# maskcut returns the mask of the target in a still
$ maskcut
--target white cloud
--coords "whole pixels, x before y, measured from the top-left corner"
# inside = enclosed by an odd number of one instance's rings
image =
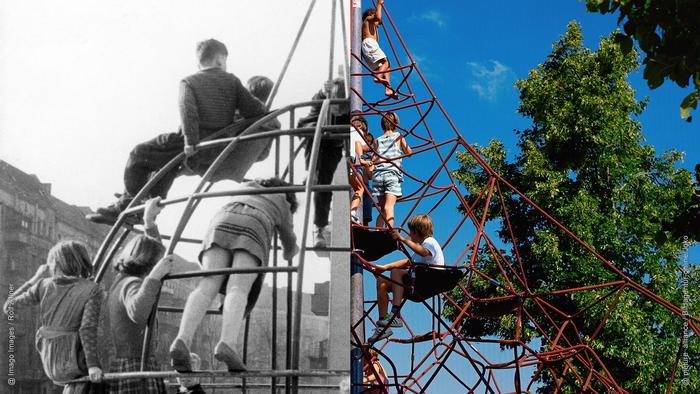
[[[477,93],[481,98],[492,102],[496,100],[500,92],[512,78],[514,74],[511,68],[495,60],[491,60],[489,65],[478,62],[468,62],[467,64],[471,73],[470,83],[469,87]]]
[[[436,25],[437,27],[442,28],[446,26],[446,22],[445,17],[441,12],[434,10],[429,10],[420,15],[419,19],[430,22]]]

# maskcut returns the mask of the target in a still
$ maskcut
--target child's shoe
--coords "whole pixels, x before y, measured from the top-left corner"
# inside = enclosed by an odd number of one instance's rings
[[[388,338],[392,335],[393,335],[393,331],[389,328],[382,328],[378,327],[376,328],[375,328],[372,336],[368,338],[368,344],[372,344],[380,340]]]
[[[171,345],[169,351],[171,359],[171,364],[174,369],[179,372],[189,372],[192,370],[190,362],[190,354],[189,350],[185,344],[181,339],[177,338]]]
[[[321,227],[317,226],[315,232],[314,230],[315,236],[315,240],[314,247],[317,248],[323,248],[327,247],[327,240],[325,236],[325,226]]]
[[[361,222],[359,218],[356,213],[352,213],[351,215],[351,219],[352,223],[359,225],[361,224]]]
[[[224,342],[220,342],[216,345],[214,353],[214,357],[221,362],[225,363],[227,365],[228,371],[233,372],[239,372],[248,370],[246,366],[236,352],[232,349]]]
[[[96,212],[103,215],[108,216],[108,215],[117,216],[130,204],[133,199],[128,193],[124,193],[118,196],[118,200],[106,207],[102,208],[98,208]]]
[[[377,326],[382,327],[392,327],[399,328],[404,326],[398,314],[387,313],[387,314],[380,318],[377,322]]]
[[[96,223],[110,225],[114,225],[122,211],[127,208],[133,199],[128,193],[118,195],[118,200],[107,207],[98,208],[95,213],[86,215],[86,219],[87,219]],[[127,224],[133,225],[142,223],[142,212],[134,215],[129,215],[126,221]]]

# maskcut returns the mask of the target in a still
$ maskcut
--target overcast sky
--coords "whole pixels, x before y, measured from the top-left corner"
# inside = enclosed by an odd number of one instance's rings
[[[217,38],[229,46],[228,70],[246,81],[250,76],[262,74],[276,80],[309,5],[309,1],[264,0],[256,1],[86,1],[59,2],[30,0],[4,1],[0,2],[0,158],[28,173],[35,173],[42,182],[52,182],[54,195],[70,204],[98,207],[114,201],[113,193],[123,191],[123,167],[132,147],[161,133],[178,131],[179,119],[177,103],[179,79],[197,71],[195,44],[202,39]],[[273,107],[310,99],[328,76],[331,8],[329,1],[318,1],[315,7]],[[220,200],[201,206],[186,234],[200,239],[212,213],[224,202]],[[185,195],[197,185],[198,177],[178,178],[169,197]],[[170,233],[178,216],[175,208],[164,212],[161,224]],[[272,164],[271,160],[253,167],[251,177],[272,175]],[[337,24],[335,66],[343,63],[342,34]],[[327,279],[327,263],[322,270],[310,267],[308,272],[318,272],[313,281]],[[298,213],[294,225],[301,230],[301,217]],[[196,254],[193,249],[187,257],[194,259]],[[314,284],[307,281],[305,288],[312,289]],[[232,186],[223,182],[216,189]]]

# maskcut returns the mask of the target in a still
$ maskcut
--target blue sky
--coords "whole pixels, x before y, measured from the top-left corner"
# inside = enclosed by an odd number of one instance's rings
[[[565,30],[571,20],[577,20],[582,26],[585,46],[596,48],[600,37],[608,35],[616,26],[616,16],[586,13],[584,3],[575,0],[518,2],[514,1],[485,2],[386,0],[386,5],[410,51],[431,87],[466,140],[483,146],[495,137],[505,143],[511,157],[516,153],[514,146],[516,139],[513,129],[525,129],[531,122],[517,114],[518,93],[512,84],[518,79],[525,78],[529,70],[541,63],[551,51],[551,46]],[[648,90],[641,71],[636,71],[629,79],[639,98],[649,97],[648,109],[639,117],[647,143],[654,146],[659,154],[671,148],[686,152],[682,166],[692,171],[695,164],[700,162],[700,148],[695,140],[700,132],[698,122],[688,123],[679,118],[679,103],[688,92],[668,82],[656,90]],[[433,217],[436,222],[436,238],[443,241],[458,218],[450,208],[456,206],[456,200],[447,198]],[[422,309],[411,304],[402,312],[415,334],[431,330],[431,317]],[[418,163],[407,158],[403,164],[408,171],[427,179],[435,168],[438,159],[434,154],[432,159],[423,159]],[[386,348],[402,374],[406,373],[410,362],[410,345],[392,345]],[[431,385],[429,392],[462,392],[462,388],[444,373]],[[452,136],[445,123],[433,112],[430,125],[438,141]],[[495,347],[481,349],[493,360],[502,361],[512,359],[512,352],[505,356]],[[377,99],[382,93],[366,78],[363,86],[365,97]],[[365,295],[368,300],[374,297],[374,277],[365,275]],[[497,377],[502,389],[512,390],[512,375],[504,374]],[[464,366],[464,359],[455,359],[461,362],[448,364],[457,372],[473,377]],[[409,125],[416,119],[407,111],[401,111],[401,126]],[[455,260],[460,253],[454,244],[446,252],[447,260]],[[418,97],[425,100],[427,92],[416,87],[418,80],[410,79]],[[409,204],[397,207],[397,219],[402,220]],[[369,128],[379,135],[378,119],[371,118]],[[383,35],[379,43],[392,58],[391,49]],[[455,239],[455,245],[471,234],[466,228]],[[427,351],[427,347],[419,345],[415,354],[419,360]],[[691,261],[697,261],[698,247],[693,247],[690,256]],[[395,337],[408,337],[406,330],[395,330]],[[405,193],[415,189],[408,180],[404,186]],[[419,207],[418,212],[433,207],[427,203]],[[405,64],[407,58],[399,51],[399,60]]]

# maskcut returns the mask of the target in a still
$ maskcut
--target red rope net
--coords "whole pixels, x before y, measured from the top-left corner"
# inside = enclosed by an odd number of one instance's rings
[[[681,309],[634,281],[500,176],[462,136],[431,89],[385,7],[383,21],[384,50],[393,62],[389,72],[399,98],[384,97],[382,85],[364,84],[381,99],[373,101],[353,90],[363,104],[362,115],[375,124],[388,110],[397,113],[402,121],[398,129],[412,146],[412,154],[401,157],[406,167],[399,167],[406,181],[404,191],[410,191],[398,200],[396,227],[404,228],[409,218],[418,213],[426,213],[441,220],[434,225],[442,231],[440,241],[446,256],[446,265],[463,269],[468,274],[458,286],[459,291],[447,292],[422,302],[405,304],[402,310],[419,308],[423,316],[429,316],[429,323],[402,318],[408,337],[394,337],[371,344],[354,334],[353,343],[363,349],[362,359],[368,374],[381,379],[379,368],[368,360],[372,359],[371,349],[384,366],[388,382],[373,387],[374,392],[426,392],[435,381],[446,379],[469,392],[533,392],[544,375],[559,390],[566,387],[575,391],[606,392],[627,392],[607,368],[605,359],[592,343],[599,337],[625,294],[631,292],[667,310],[673,317],[685,322],[697,338],[699,318],[685,315]],[[596,283],[582,282],[582,286],[538,293],[531,291],[527,271],[523,265],[504,201],[510,198],[521,199],[563,233],[585,254],[592,256],[612,274],[614,279]],[[462,192],[449,168],[457,168],[456,154],[461,151],[470,156],[488,176],[488,182],[478,195]],[[469,328],[476,320],[492,321],[495,316],[509,315],[513,324],[511,337],[469,337]],[[575,311],[562,310],[554,305],[553,298],[586,293],[588,305]],[[500,205],[500,219],[507,228],[508,246],[498,242],[503,235],[489,236],[497,232],[487,219],[488,209]],[[576,317],[590,312],[592,308],[602,308],[600,321],[594,329],[584,332],[576,325]],[[368,331],[376,327],[376,300],[366,300],[363,318],[359,323]],[[373,263],[354,252],[354,264],[360,265],[368,276],[378,276]],[[679,346],[675,365],[670,366],[665,384],[668,392],[677,378],[677,369],[681,351]],[[475,286],[476,281],[486,282],[498,290],[498,295],[483,297]],[[373,73],[361,57],[352,54],[363,66],[363,72],[352,77],[374,77]],[[531,341],[523,331],[525,326],[536,334],[538,342]],[[500,350],[498,360],[486,351],[490,347]],[[408,354],[408,359],[392,360],[391,354]],[[418,332],[413,326],[430,326],[427,332]],[[375,215],[381,214],[375,197],[373,201]],[[443,311],[450,308],[452,320],[445,319]],[[363,198],[373,198],[366,190]],[[512,253],[507,257],[504,252],[506,247]],[[396,347],[406,347],[403,353]]]

